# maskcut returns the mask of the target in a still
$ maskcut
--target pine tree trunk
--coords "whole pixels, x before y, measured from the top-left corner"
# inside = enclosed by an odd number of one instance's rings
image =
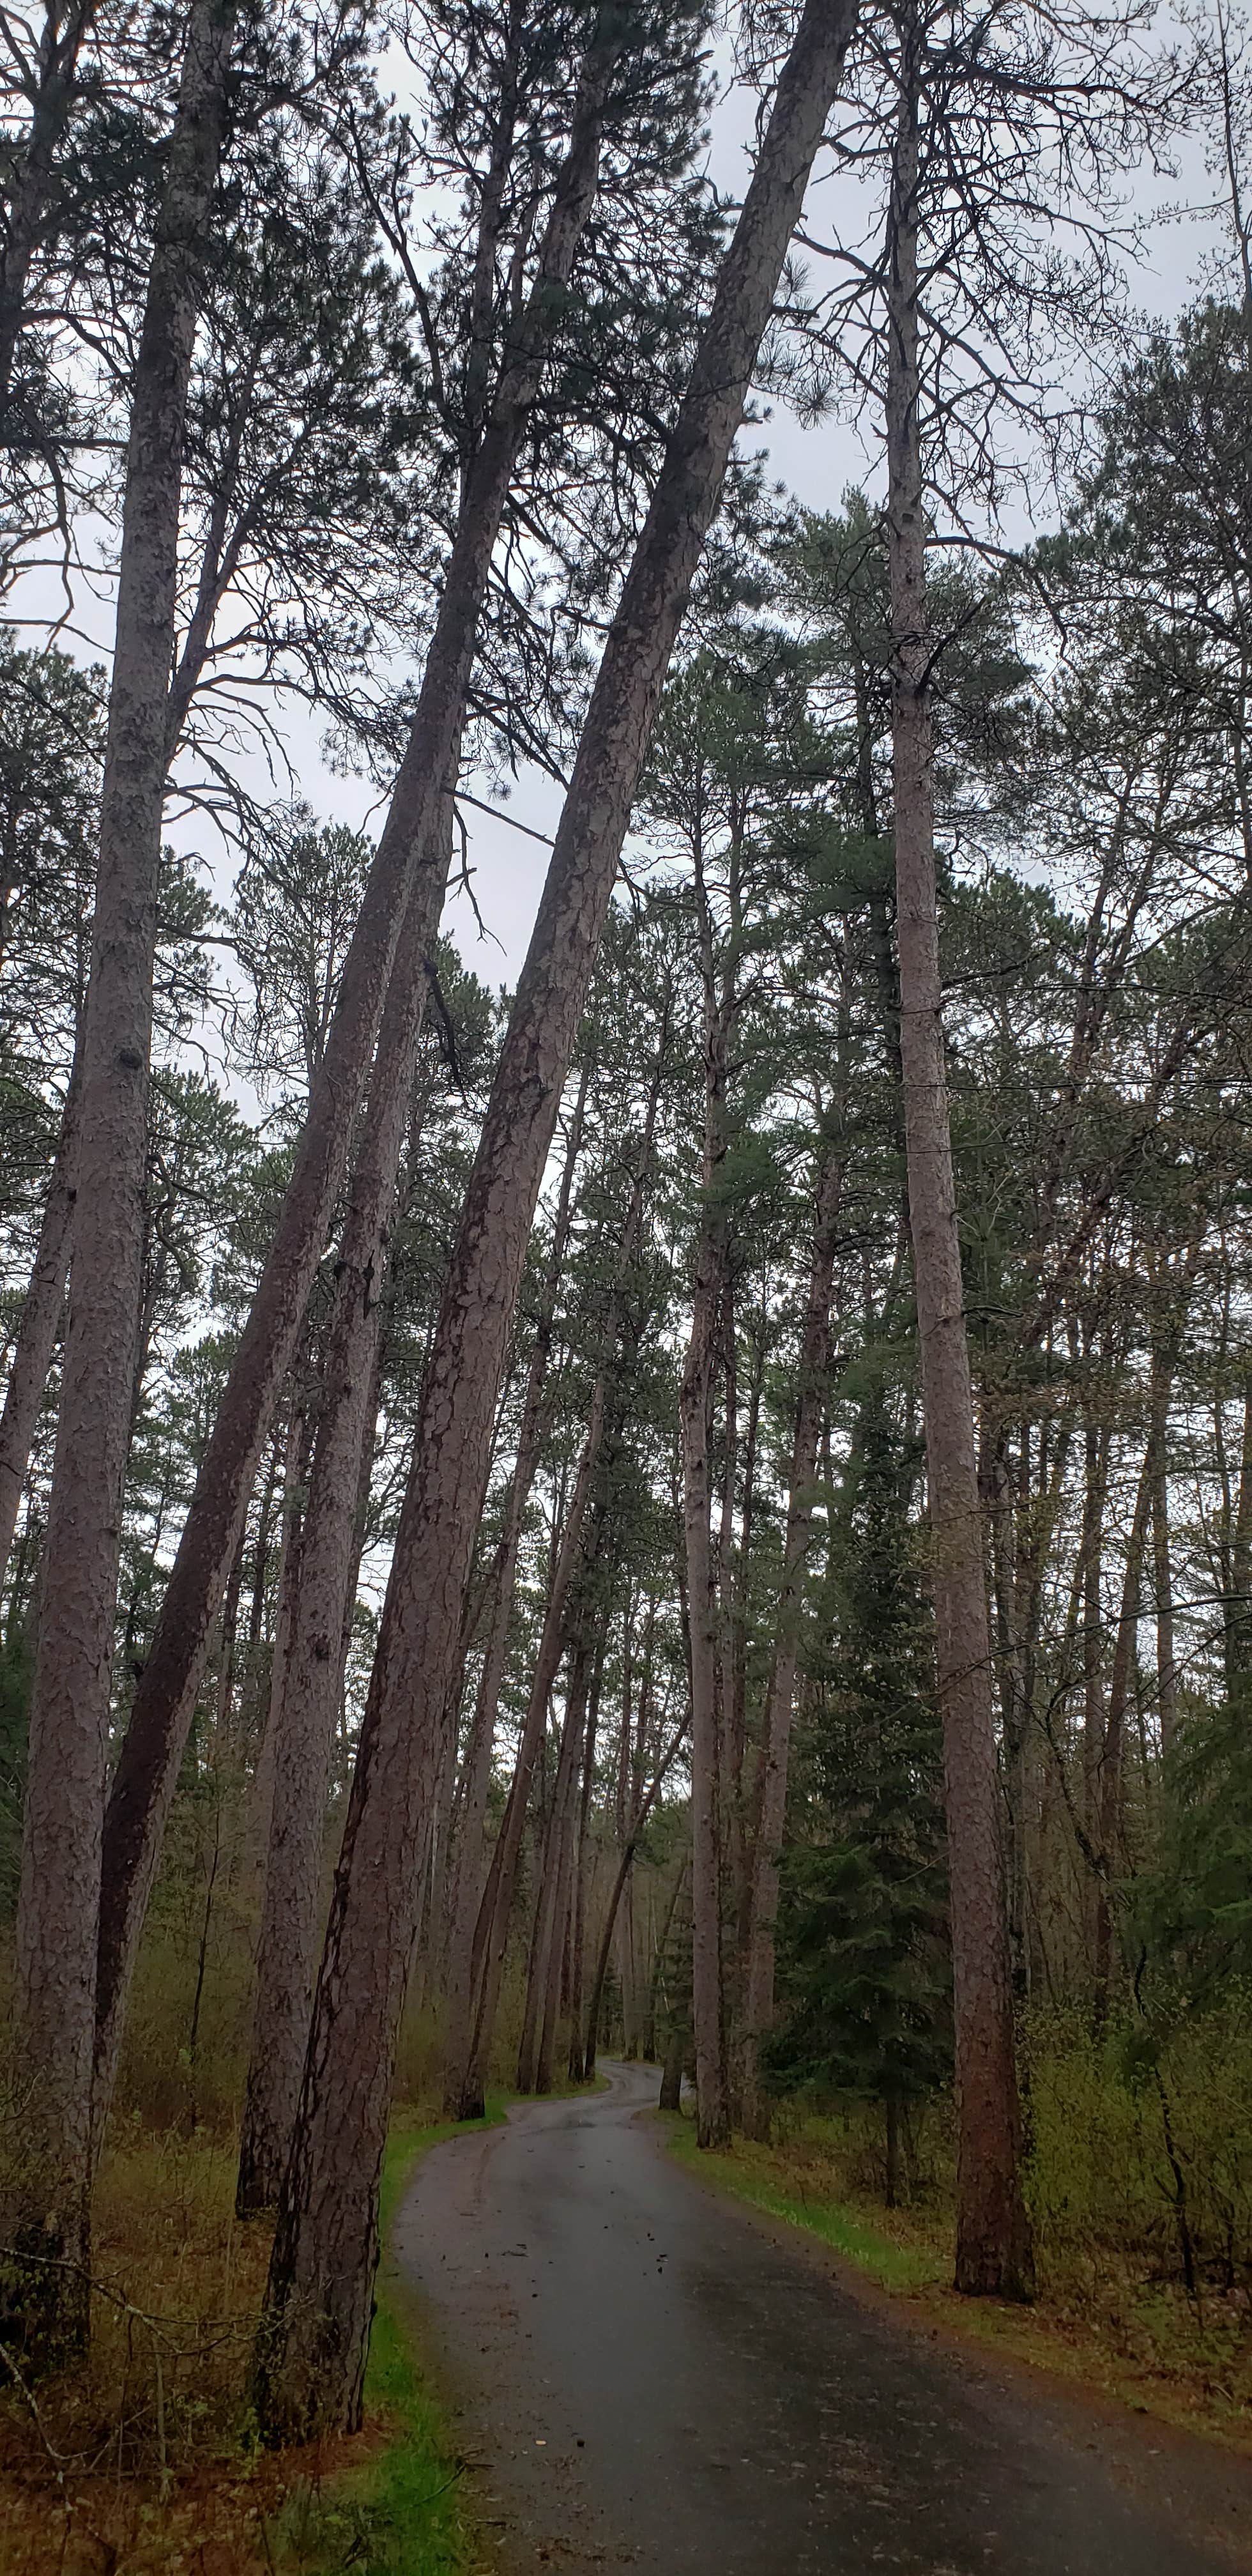
[[[924,508],[919,409],[917,234],[918,135],[916,70],[907,52],[919,40],[911,11],[904,20],[901,103],[892,181],[889,235],[888,538],[893,643],[893,760],[902,1054],[908,1184],[918,1312],[949,1846],[958,2134],[956,2286],[969,2294],[1030,2296],[1033,2280],[1031,2245],[1019,2177],[1020,2131],[1005,1915],[989,1636],[968,1354],[946,1088],[937,923]]]
[[[701,347],[604,652],[479,1145],[431,1353],[314,2010],[295,2145],[279,2213],[254,2385],[259,2419],[268,2438],[358,2422],[378,2240],[377,2192],[390,2103],[395,2044],[418,1906],[412,1857],[439,1770],[438,1735],[489,1462],[494,1410],[540,1181],[670,655],[721,486],[759,347],[853,21],[853,7],[809,0],[785,70]]]
[[[410,1125],[427,957],[437,927],[452,839],[447,799],[437,827],[445,856],[424,869],[409,906],[388,996],[336,1268],[335,1296],[326,1337],[308,1490],[293,1573],[271,1756],[274,1768],[252,2038],[241,2139],[237,2207],[241,2217],[274,2205],[280,2188],[296,2111],[321,1929],[324,1828],[357,1563],[356,1535],[379,1401],[384,1286],[403,1147]]]
[[[1016,1517],[1005,1437],[985,1425],[979,1479],[990,1538],[991,1585],[1001,1708],[1001,1765],[1006,1833],[1005,1874],[1011,1989],[1014,2000],[1024,2004],[1029,1998],[1027,1802],[1028,1796],[1027,1738],[1028,1718],[1024,1645],[1018,1615],[1020,1588]]]
[[[674,2028],[667,2044],[658,2104],[659,2110],[677,2113],[681,2106],[681,2090],[686,2040],[686,2035],[679,2026]]]
[[[556,1776],[536,1896],[536,1934],[524,2010],[516,2089],[522,2093],[551,2090],[551,2023],[548,2012],[551,1964],[556,1956],[558,1997],[560,1953],[564,1935],[564,1900],[567,1895],[566,1859],[569,1813],[583,1732],[590,1664],[590,1651],[584,1642],[572,1656]],[[541,2036],[546,2029],[548,2039],[547,2080],[537,2084],[538,2067],[542,2059]]]
[[[584,1542],[584,1521],[606,1434],[608,1372],[617,1342],[622,1292],[636,1253],[650,1168],[669,1025],[667,1012],[649,1093],[638,1164],[618,1250],[615,1286],[603,1328],[601,1365],[592,1394],[590,1416],[550,1591],[528,1714],[502,1830],[480,1912],[487,1915],[474,1945],[479,1989],[472,2050],[458,2117],[474,2117],[481,2112],[510,1921],[531,1771],[542,1742],[548,1702],[562,1653],[571,1586],[581,1558],[590,1563],[598,1554],[603,1535],[604,1505],[598,1505],[593,1534]]]
[[[743,1919],[746,1846],[742,1808],[742,1768],[739,1756],[736,1701],[738,1655],[736,1513],[740,1442],[736,1303],[734,1269],[728,1264],[719,1315],[722,1347],[723,1435],[722,1492],[714,1558],[718,1613],[716,1680],[718,1703],[718,1822],[723,1910],[726,1933],[723,1966],[724,2012],[728,2028],[736,2028],[743,2003],[736,1984],[741,1963],[736,1936]],[[734,2062],[728,2051],[727,2091],[737,2115]]]
[[[720,1281],[716,1242],[707,1219],[702,1230],[693,1316],[680,1397],[683,1444],[683,1511],[687,1577],[692,1719],[693,1950],[693,2002],[699,2146],[722,2146],[730,2134],[724,2049],[721,1943],[721,1892],[716,1671],[717,1621],[710,1548],[709,1433],[713,1345]]]
[[[1105,2029],[1109,2012],[1113,1967],[1113,1897],[1110,1882],[1116,1874],[1122,1840],[1125,1724],[1130,1693],[1134,1646],[1141,1606],[1142,1569],[1150,1512],[1154,1462],[1151,1441],[1140,1472],[1126,1554],[1120,1610],[1109,1683],[1099,1777],[1097,1810],[1100,1853],[1103,1865],[1096,1898],[1093,2022],[1097,2035]]]
[[[324,1522],[310,1531],[316,1485],[311,1474],[299,1534],[286,1525],[280,1570],[271,1713],[258,1764],[257,1817],[265,1858],[251,2049],[241,2130],[236,2209],[241,2218],[275,2206],[294,2124],[315,1972],[322,1905],[322,1870],[326,1815],[356,1572],[379,1395],[380,1350],[376,1335],[367,1385],[359,1400],[360,1447],[348,1514],[346,1579],[336,1559],[326,1622],[315,1631],[325,1662],[308,1688],[308,1661],[309,1543],[324,1538]]]
[[[571,1931],[570,1897],[574,1830],[572,1781],[563,1817],[557,1861],[557,1883],[552,1933],[550,1937],[535,2078],[535,2093],[541,2097],[552,2094],[557,2037],[566,1970],[569,1962]]]
[[[408,905],[434,902],[427,872],[443,864],[439,821],[460,734],[480,615],[515,465],[534,403],[551,329],[597,190],[602,99],[622,40],[619,12],[605,9],[585,62],[566,160],[558,180],[535,287],[511,343],[490,418],[467,478],[418,705],[340,981],[339,995],[276,1229],[207,1448],[110,1793],[105,1835],[95,2083],[102,2118],[111,2100],[126,1994],[214,1619],[257,1461],[323,1251]]]
[[[583,2079],[589,2082],[595,2074],[600,2019],[612,1945],[623,1893],[628,1885],[637,1848],[660,1790],[686,1733],[685,1725],[672,1741],[660,1761],[654,1777],[629,1824],[612,1887],[598,1951],[588,2011],[587,2032],[582,2061]]]
[[[569,2078],[574,2083],[584,2081],[583,2022],[587,1915],[591,1853],[589,1821],[594,1779],[605,1639],[603,1629],[598,1643],[589,1701],[575,1857],[571,1941]]]
[[[298,1546],[300,1501],[307,1469],[312,1430],[307,1407],[307,1391],[302,1370],[292,1392],[283,1446],[282,1484],[278,1496],[279,1534],[274,1600],[274,1624],[264,1716],[260,1724],[246,1806],[245,1865],[250,1892],[261,1890],[273,1808],[277,1748],[280,1731],[294,1607],[295,1551]],[[96,2134],[98,2152],[102,2131],[97,2121]],[[270,1553],[267,1531],[266,1558]]]
[[[1252,1383],[1247,1384],[1244,1395],[1241,1458],[1231,1558],[1232,1597],[1226,1622],[1226,1657],[1228,1685],[1235,1692],[1252,1662]]]
[[[587,1506],[600,1452],[604,1422],[604,1378],[600,1378],[593,1394],[591,1417],[580,1458],[547,1603],[534,1676],[495,1862],[483,1903],[490,1901],[490,1917],[483,1944],[480,1983],[469,2063],[457,2116],[464,2118],[481,2115],[516,1887],[532,1775],[544,1736],[550,1699],[566,1644],[571,1589],[581,1559]]]
[[[741,2017],[746,2008],[748,1937],[753,1846],[753,1817],[746,1807],[748,1661],[753,1532],[761,1414],[769,1338],[763,1310],[753,1331],[754,1349],[743,1460],[739,1544],[731,1610],[731,1643],[727,1654],[732,1678],[726,1733],[731,1795],[727,1810],[733,1822],[728,1914],[741,1992]]]
[[[1162,1756],[1168,1758],[1173,1745],[1177,1722],[1177,1695],[1168,1482],[1164,1458],[1160,1460],[1155,1478],[1152,1501],[1152,1523],[1157,1665],[1157,1712]]]
[[[702,2148],[721,2147],[729,2138],[730,2120],[725,2048],[722,1937],[723,1912],[717,1602],[712,1567],[710,1457],[717,1330],[727,1271],[725,1218],[712,1193],[727,1151],[725,1088],[732,995],[716,991],[711,922],[698,853],[696,883],[704,997],[705,1115],[702,1179],[703,1209],[698,1240],[691,1325],[679,1398],[692,1726],[693,2015],[696,2069],[698,2143]]]
[[[746,2133],[755,2139],[768,2136],[768,2107],[760,2084],[760,2046],[773,2020],[776,1917],[800,1626],[813,1515],[811,1497],[816,1471],[821,1426],[829,1395],[831,1298],[841,1202],[844,1159],[842,1138],[837,1129],[824,1146],[819,1169],[790,1476],[782,1578],[762,1745],[750,1898],[743,2054],[743,2114]]]
[[[26,1474],[54,1354],[70,1266],[73,1220],[78,1186],[81,1076],[79,1051],[76,1046],[57,1150],[42,1216],[36,1254],[16,1334],[0,1424],[0,1590],[5,1582]]]
[[[1103,1593],[1102,1535],[1108,1468],[1108,1430],[1088,1421],[1085,1432],[1084,1516],[1080,1545],[1083,1699],[1081,1751],[1082,1773],[1082,1824],[1092,1851],[1099,1849],[1099,1778],[1104,1746]],[[1094,1973],[1096,1890],[1090,1873],[1084,1873],[1082,1888],[1082,1933],[1084,1960],[1089,1972]]]
[[[1103,1869],[1096,1893],[1094,2022],[1097,2033],[1105,2028],[1110,2005],[1114,1960],[1113,1886],[1123,1846],[1123,1776],[1126,1713],[1132,1686],[1138,1625],[1142,1607],[1143,1569],[1154,1504],[1164,1467],[1169,1408],[1185,1307],[1185,1302],[1154,1347],[1150,1387],[1148,1435],[1127,1544],[1121,1605],[1110,1676],[1099,1779],[1098,1832]],[[1194,1267],[1194,1249],[1184,1283],[1189,1294]]]
[[[521,1532],[539,1458],[545,1385],[551,1350],[553,1316],[570,1230],[573,1181],[584,1129],[590,1067],[584,1066],[570,1125],[554,1223],[553,1238],[523,1403],[517,1454],[506,1513],[494,1611],[475,1715],[471,1763],[460,1826],[458,1863],[452,1910],[445,2005],[444,2106],[447,2117],[462,2118],[472,2051],[475,1930],[483,1900],[482,1848],[499,1700],[505,1674]]]
[[[621,1901],[633,1865],[637,1836],[630,1833],[623,1847],[611,1891],[596,1962],[588,2008],[587,2031],[583,2054],[583,2079],[590,2083],[595,2073],[603,1998]]]
[[[92,962],[83,1021],[79,1164],[92,1183],[76,1204],[74,1255],[33,1689],[17,1952],[15,2047],[25,2090],[26,2170],[17,2184],[8,2239],[51,2259],[41,2274],[21,2278],[7,2307],[11,2334],[34,2326],[46,2356],[86,2340],[91,2148],[91,2051],[105,1769],[125,1461],[141,1291],[147,1107],[165,752],[165,703],[172,657],[184,422],[197,307],[199,263],[216,185],[234,20],[233,0],[196,0],[190,21],[134,378],[101,816]]]

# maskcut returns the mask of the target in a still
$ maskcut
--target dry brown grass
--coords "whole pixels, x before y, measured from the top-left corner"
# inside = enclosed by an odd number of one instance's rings
[[[207,2136],[153,2135],[134,2121],[119,2124],[100,2177],[97,2201],[91,2355],[84,2369],[23,2389],[12,2382],[0,2404],[0,2567],[6,2576],[148,2576],[186,2570],[189,2576],[275,2576],[301,2564],[291,2500],[317,2490],[378,2448],[379,2430],[295,2456],[261,2454],[248,2441],[245,2398],[248,2357],[268,2259],[268,2230],[234,2219],[234,2142]]]

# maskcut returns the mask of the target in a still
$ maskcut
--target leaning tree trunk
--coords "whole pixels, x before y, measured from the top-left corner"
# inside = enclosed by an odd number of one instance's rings
[[[457,2117],[480,2117],[514,1896],[529,1784],[562,1651],[572,1584],[581,1559],[591,1560],[598,1554],[603,1530],[603,1504],[598,1508],[593,1536],[584,1547],[583,1528],[606,1428],[607,1380],[617,1340],[622,1292],[636,1253],[648,1181],[668,1033],[667,1012],[649,1093],[639,1162],[618,1248],[615,1287],[603,1328],[601,1358],[554,1579],[551,1587],[527,1716],[501,1834],[481,1911],[487,1917],[476,1949],[481,1965],[473,2042]]]
[[[686,394],[605,648],[479,1145],[433,1343],[362,1736],[313,2019],[295,2144],[279,2212],[254,2382],[259,2419],[268,2437],[358,2422],[378,2241],[378,2183],[391,2097],[395,2044],[419,1899],[413,1859],[440,1767],[439,1733],[487,1471],[495,1404],[544,1163],[666,671],[740,420],[758,350],[854,19],[853,0],[807,0]]]
[[[76,1047],[57,1150],[41,1221],[38,1244],[16,1334],[0,1424],[0,1589],[6,1578],[23,1487],[53,1358],[71,1260],[73,1219],[79,1178],[79,1135],[80,1057]]]
[[[470,1767],[461,1819],[450,1931],[445,2006],[444,2095],[446,2116],[462,2118],[473,2043],[472,2017],[475,1929],[484,1893],[481,1861],[498,1703],[504,1681],[521,1533],[539,1456],[546,1378],[550,1358],[555,1304],[569,1236],[574,1175],[582,1142],[590,1067],[584,1067],[569,1130],[554,1222],[553,1237],[523,1403],[516,1458],[508,1496],[495,1603],[475,1714]]]
[[[535,286],[510,346],[490,418],[467,478],[417,709],[341,977],[338,999],[277,1226],[208,1445],[113,1782],[106,1825],[101,1916],[96,2082],[101,2118],[111,2097],[127,1988],[214,1621],[268,1422],[292,1354],[343,1174],[407,905],[431,899],[424,872],[443,863],[438,821],[460,732],[482,605],[517,456],[537,393],[553,322],[596,194],[602,109],[609,74],[621,45],[620,11],[604,9],[586,58],[567,157],[559,177]]]
[[[307,1499],[299,1520],[286,1512],[279,1575],[269,1717],[259,1754],[255,1786],[256,1850],[261,1898],[252,2040],[241,2132],[235,2207],[240,2218],[254,2215],[276,2202],[289,2145],[310,2004],[322,1886],[322,1862],[327,1796],[346,1651],[347,1603],[331,1593],[331,1617],[338,1608],[339,1624],[319,1631],[329,1666],[323,1680],[332,1704],[324,1725],[320,1704],[310,1725],[308,1700],[298,1695],[303,1637],[300,1610],[309,1531]],[[293,1481],[311,1501],[310,1460],[314,1426],[293,1422],[298,1444]],[[361,1506],[359,1479],[349,1498],[348,1569],[356,1573],[356,1522]],[[360,1399],[371,1430],[377,1406],[377,1373],[373,1371]]]
[[[652,1780],[631,1819],[624,1839],[602,1929],[588,2008],[586,2037],[581,2059],[583,2080],[590,2082],[595,2075],[599,2027],[613,1938],[622,1898],[630,1878],[637,1849],[665,1779],[688,1731],[685,1720],[662,1756]]]
[[[844,1165],[841,1100],[838,1131],[825,1143],[819,1167],[807,1302],[802,1340],[781,1586],[763,1737],[749,1909],[742,2075],[743,2118],[746,2134],[757,2139],[768,2135],[768,2111],[760,2080],[760,2048],[773,2020],[776,1918],[779,1892],[779,1862],[785,1818],[791,1730],[806,1568],[813,1521],[812,1496],[822,1421],[829,1394],[831,1301]]]
[[[535,2089],[538,2045],[546,2020],[550,1960],[555,1949],[559,1958],[564,1929],[563,1901],[566,1891],[564,1859],[578,1754],[581,1748],[590,1666],[590,1648],[584,1639],[570,1658],[568,1692],[536,1901],[535,1932],[524,2009],[517,2075],[517,2090],[524,2095]],[[538,2089],[551,2090],[550,2049],[547,2082]]]
[[[893,760],[902,1059],[908,1187],[917,1299],[948,1828],[958,2136],[956,2286],[970,2294],[1030,2296],[1033,2280],[1030,2234],[1019,2182],[1020,2130],[1003,1880],[987,1600],[942,1030],[933,815],[933,749],[925,557],[925,512],[919,417],[918,174],[917,75],[906,53],[891,193],[889,234],[888,541],[893,643]],[[917,41],[910,16],[904,45]]]
[[[531,1779],[547,1722],[548,1706],[566,1644],[571,1588],[582,1557],[584,1523],[603,1436],[605,1392],[603,1376],[597,1382],[548,1600],[528,1705],[496,1857],[483,1902],[488,1914],[481,1950],[480,1988],[475,2012],[472,2047],[456,2117],[481,2117],[520,1859]]]
[[[237,2204],[241,2217],[274,2205],[281,2185],[297,2103],[320,1931],[323,1836],[357,1556],[355,1540],[363,1467],[376,1419],[388,1240],[413,1097],[423,972],[442,902],[445,871],[434,854],[410,902],[388,998],[336,1267],[335,1297],[327,1331],[307,1493],[293,1573],[272,1751],[273,1773],[251,2047],[241,2136]],[[452,848],[449,811],[437,823],[445,852]]]
[[[87,2334],[92,2044],[105,1768],[125,1463],[141,1295],[147,1107],[165,755],[165,704],[174,639],[182,453],[200,269],[220,157],[235,0],[197,0],[190,21],[134,378],[101,816],[92,959],[82,1030],[79,1159],[92,1184],[76,1206],[72,1286],[44,1561],[34,1683],[17,1947],[15,2046],[24,2089],[24,2171],[16,2185],[9,2238],[47,2260],[16,2283],[14,2326],[36,2325],[46,2354],[59,2341],[80,2346]]]

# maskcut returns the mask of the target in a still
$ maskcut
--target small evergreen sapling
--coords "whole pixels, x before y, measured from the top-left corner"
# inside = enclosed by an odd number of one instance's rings
[[[834,1549],[826,1634],[812,1659],[808,1759],[812,1793],[810,1838],[794,1847],[786,1872],[780,1926],[782,2021],[769,2054],[774,2082],[786,2089],[805,2087],[882,2104],[885,2124],[887,2202],[894,2206],[900,2195],[902,2114],[948,2077],[951,2059],[946,1872],[943,1849],[941,1757],[931,1630],[907,1503],[917,1469],[877,1387],[867,1397],[845,1492],[843,1529]]]

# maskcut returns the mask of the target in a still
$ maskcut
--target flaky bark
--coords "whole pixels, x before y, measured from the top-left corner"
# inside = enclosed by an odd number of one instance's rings
[[[567,1868],[568,1832],[578,1755],[581,1750],[591,1658],[589,1645],[582,1641],[571,1658],[568,1689],[557,1767],[537,1889],[535,1931],[519,2049],[517,2088],[523,2095],[536,2088],[537,2060],[541,2035],[547,2036],[546,2080],[538,2084],[539,2091],[551,2091],[552,2020],[549,2016],[549,1973],[554,1950],[559,1964],[568,1889]]]
[[[717,1619],[710,1546],[709,1428],[713,1350],[721,1270],[712,1226],[702,1226],[691,1330],[680,1392],[683,1458],[683,1521],[686,1558],[692,1713],[693,1992],[699,2144],[703,2147],[720,2147],[730,2135],[723,2027],[717,1694],[716,1689]]]
[[[583,2013],[587,1911],[591,1862],[590,1808],[595,1776],[596,1751],[605,1644],[603,1629],[598,1643],[589,1699],[575,1850],[573,1858],[573,1892],[571,1922],[569,2078],[575,2083],[584,2079]]]
[[[411,900],[392,977],[337,1262],[335,1292],[322,1363],[320,1401],[285,1631],[274,1652],[281,1685],[275,1700],[274,1769],[251,2047],[241,2139],[237,2204],[241,2216],[274,2204],[280,2187],[296,2108],[321,1927],[323,1833],[357,1563],[356,1533],[363,1468],[377,1414],[384,1285],[401,1158],[411,1115],[426,961],[442,904],[446,869],[433,852]],[[437,822],[446,854],[452,845],[449,811]]]
[[[710,1447],[718,1321],[727,1279],[726,1218],[713,1193],[727,1150],[726,1103],[727,1052],[733,1013],[734,958],[718,984],[714,971],[712,929],[700,858],[696,853],[696,887],[704,1001],[705,1110],[702,1173],[703,1205],[697,1247],[691,1325],[681,1381],[679,1403],[692,1729],[693,2012],[696,2072],[698,2142],[702,2148],[721,2147],[731,2132],[725,2047],[722,1938],[722,1752],[717,1685],[719,1622],[712,1561]]]
[[[378,2237],[377,2192],[391,2093],[395,2043],[418,1907],[413,1858],[438,1775],[441,1720],[489,1461],[493,1416],[541,1175],[670,655],[726,469],[759,346],[851,28],[854,8],[809,0],[785,71],[687,391],[606,645],[469,1185],[431,1353],[319,1981],[293,2156],[279,2214],[254,2385],[261,2424],[269,2436],[358,2421]]]
[[[1028,2296],[1034,2281],[1030,2237],[1019,2179],[1020,2131],[1004,1898],[990,1654],[972,1405],[945,1071],[937,922],[924,507],[919,410],[917,231],[918,142],[915,68],[908,56],[917,34],[911,15],[907,20],[889,224],[888,541],[893,642],[893,758],[902,1064],[908,1183],[917,1300],[948,1826],[958,2131],[956,2287],[972,2294]]]
[[[1157,1463],[1152,1496],[1152,1525],[1157,1681],[1157,1711],[1162,1755],[1168,1757],[1173,1745],[1177,1721],[1177,1676],[1175,1660],[1174,1614],[1167,1467],[1163,1456]]]
[[[547,1722],[549,1704],[566,1645],[571,1589],[582,1558],[584,1523],[603,1438],[605,1389],[602,1375],[594,1390],[590,1420],[580,1456],[549,1593],[523,1729],[497,1850],[483,1903],[489,1910],[481,1949],[482,1966],[469,2063],[456,2117],[481,2116],[520,1860],[531,1781]]]
[[[841,1203],[844,1153],[839,1130],[824,1143],[819,1169],[794,1431],[781,1585],[760,1762],[760,1782],[750,1896],[742,2074],[744,2128],[750,2137],[768,2133],[768,2112],[760,2084],[760,2046],[773,2020],[775,1942],[779,1887],[779,1862],[785,1817],[791,1729],[806,1571],[813,1522],[812,1499],[823,1413],[828,1400],[830,1361],[830,1307]]]
[[[294,1347],[339,1188],[407,905],[416,901],[437,921],[436,893],[442,887],[443,843],[438,826],[458,744],[482,603],[519,449],[535,399],[552,325],[597,189],[601,113],[607,82],[621,42],[618,12],[605,11],[586,59],[566,160],[558,179],[534,290],[508,349],[490,416],[469,469],[418,705],[342,975],[336,1007],[280,1216],[201,1469],[110,1795],[106,1832],[100,1946],[96,2088],[102,2116],[111,2097],[127,1988],[215,1616],[268,1422]],[[364,1302],[372,1277],[369,1255],[349,1286]],[[422,941],[415,935],[410,955],[424,965]]]
[[[521,1533],[538,1463],[555,1304],[570,1231],[573,1182],[584,1126],[590,1068],[584,1067],[570,1124],[554,1222],[553,1236],[524,1396],[516,1459],[507,1503],[492,1621],[476,1706],[470,1768],[461,1818],[450,1933],[445,2011],[445,2112],[452,2118],[462,2117],[473,2041],[472,2008],[475,1929],[483,1899],[483,1838],[499,1699],[504,1680]]]
[[[38,1245],[14,1343],[0,1426],[0,1590],[5,1580],[29,1460],[56,1345],[71,1257],[73,1220],[78,1188],[80,1071],[77,1051],[65,1103],[60,1137],[41,1220]]]
[[[45,1554],[33,1695],[17,1951],[16,2060],[22,2071],[29,2170],[19,2190],[18,2236],[68,2268],[43,2273],[49,2336],[85,2338],[90,2165],[91,2059],[104,1781],[124,1473],[141,1290],[147,1104],[165,757],[165,702],[173,646],[182,450],[202,248],[216,184],[234,20],[233,0],[198,0],[191,16],[134,376],[101,816],[92,959],[82,1032],[80,1164],[92,1181],[77,1203],[71,1295]]]

